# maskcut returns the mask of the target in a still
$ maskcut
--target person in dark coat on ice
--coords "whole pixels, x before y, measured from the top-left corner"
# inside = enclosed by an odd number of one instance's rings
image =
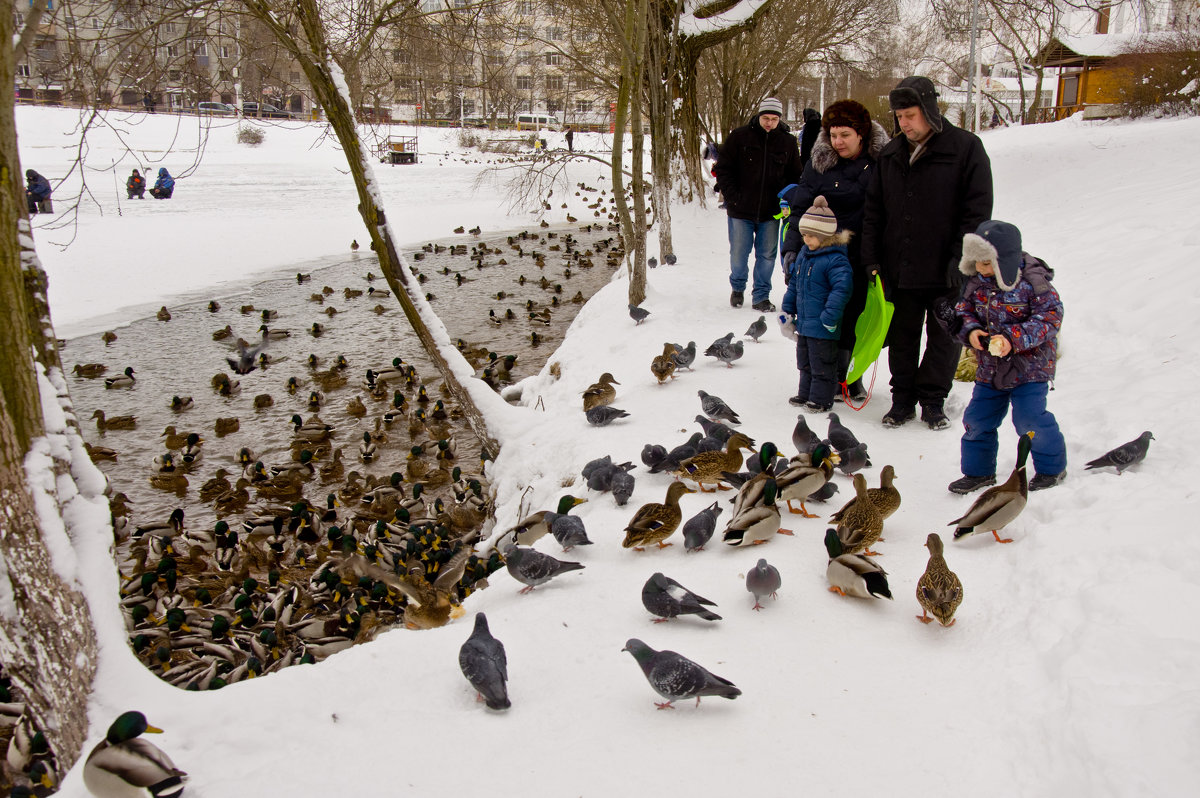
[[[139,170],[134,169],[128,179],[126,186],[129,200],[135,198],[143,199],[146,188],[146,182],[144,177],[140,174]]]
[[[52,190],[47,179],[34,170],[29,169],[25,172],[27,183],[26,192],[27,196],[28,210],[31,215],[38,213],[40,209],[46,207],[43,203],[49,202]]]
[[[155,185],[149,190],[153,198],[160,199],[168,199],[172,197],[175,182],[168,172],[166,168],[159,168],[158,175]]]

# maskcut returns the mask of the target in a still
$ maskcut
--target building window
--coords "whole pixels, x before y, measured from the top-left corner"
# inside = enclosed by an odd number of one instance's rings
[[[299,71],[295,70],[291,70],[289,74],[289,79],[293,84],[297,84],[301,80],[301,75]]]
[[[173,22],[168,22],[164,24],[164,32],[169,33],[174,33],[177,25]]]
[[[556,113],[562,111],[562,104],[560,101],[547,99],[546,102],[547,111],[551,113]]]
[[[178,45],[167,45],[165,49],[166,49],[166,55],[171,58],[178,57],[179,53],[179,49]]]
[[[548,40],[555,41],[563,40],[564,36],[563,29],[558,27],[550,27],[546,29],[546,36]]]
[[[560,66],[563,62],[563,56],[559,53],[547,53],[545,56],[545,63],[549,66]]]
[[[75,18],[72,16],[66,16],[65,21],[66,27],[73,30],[76,26]]]
[[[221,45],[217,47],[218,55],[222,58],[230,58],[232,51],[231,47],[227,45]]]
[[[407,64],[411,63],[411,58],[409,54],[397,48],[393,53],[393,63],[400,64]]]
[[[19,77],[23,77],[27,78],[31,76],[31,72],[30,68],[28,64],[17,64],[16,67],[17,74]]]
[[[410,90],[414,88],[414,80],[410,78],[395,78],[394,81],[395,88],[399,90]]]
[[[534,12],[534,4],[533,0],[520,0],[517,4],[517,13],[524,15],[532,15]]]
[[[592,109],[592,102],[589,100],[580,100],[576,102],[576,112],[582,114],[590,113]]]
[[[175,83],[179,82],[181,78],[181,70],[176,69],[172,69],[168,71],[168,80]]]
[[[563,91],[565,82],[563,76],[546,76],[546,87],[547,91],[555,91],[559,92]]]
[[[207,46],[205,42],[201,40],[194,40],[190,43],[192,55],[205,56],[207,55]]]
[[[94,17],[91,20],[91,25],[92,29],[99,30],[102,26],[101,19]]]
[[[532,77],[527,75],[520,75],[515,78],[517,90],[527,91],[533,88]]]
[[[227,83],[232,82],[232,78],[231,73],[227,70],[222,69],[218,71],[218,82]]]
[[[517,39],[532,39],[533,31],[532,27],[525,25],[518,25],[516,31]]]

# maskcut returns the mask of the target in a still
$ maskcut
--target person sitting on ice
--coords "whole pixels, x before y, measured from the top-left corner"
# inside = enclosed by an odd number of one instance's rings
[[[143,199],[146,188],[146,183],[145,179],[140,173],[138,169],[133,169],[132,173],[128,179],[126,184],[128,197],[130,199],[136,198]]]
[[[27,196],[28,210],[30,215],[40,212],[50,212],[50,201],[52,190],[47,179],[32,169],[28,169],[25,174],[27,181]]]
[[[172,197],[175,182],[168,172],[166,168],[159,168],[158,175],[155,185],[150,190],[152,197],[159,199],[168,199]]]

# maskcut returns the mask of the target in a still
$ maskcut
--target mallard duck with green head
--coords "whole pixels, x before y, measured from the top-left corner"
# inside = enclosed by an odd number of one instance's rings
[[[663,503],[648,503],[641,506],[636,512],[625,529],[626,535],[622,546],[640,551],[651,545],[657,545],[660,549],[674,544],[663,542],[672,535],[682,520],[682,511],[679,505],[679,500],[683,494],[696,492],[677,480],[670,485]],[[741,457],[738,453],[739,466]]]
[[[523,518],[515,525],[506,531],[505,535],[510,536],[517,545],[530,546],[550,532],[550,527],[546,517],[549,513],[556,513],[560,515],[567,515],[572,508],[588,500],[567,494],[559,498],[555,510],[541,510]]]
[[[122,374],[111,377],[105,378],[105,385],[106,389],[114,389],[129,388],[133,387],[136,381],[133,367],[126,367]]]
[[[141,712],[130,711],[122,714],[110,725],[105,739],[94,748],[86,760],[83,771],[84,782],[89,791],[99,798],[126,798],[149,795],[164,798],[181,795],[187,775],[185,771],[180,770],[166,753],[140,736],[146,733],[162,733],[161,729],[150,725]]]
[[[830,585],[829,590],[843,596],[852,596],[862,598],[893,599],[886,577],[886,571],[870,558],[862,555],[845,553],[836,529],[828,528],[825,537],[825,545],[829,558],[827,569],[827,579]]]
[[[978,530],[990,530],[998,543],[1011,543],[1013,538],[1001,538],[997,532],[1018,517],[1026,506],[1028,495],[1027,462],[1031,449],[1034,432],[1030,431],[1019,437],[1016,464],[1012,473],[1004,483],[989,488],[974,502],[965,515],[947,524],[955,527],[954,540],[973,534]]]
[[[722,485],[724,478],[723,472],[739,473],[743,462],[742,449],[753,451],[751,439],[739,432],[735,432],[727,439],[725,450],[700,452],[682,461],[678,469],[673,472],[677,477],[690,479],[696,482],[701,492],[713,492],[705,489],[704,484],[714,484],[714,490],[729,488]]]
[[[926,625],[936,619],[944,628],[953,625],[955,621],[953,617],[963,598],[963,586],[956,574],[949,569],[943,554],[943,542],[937,533],[929,533],[925,547],[930,551],[926,570],[919,579],[916,590],[916,596],[923,609],[923,615],[915,617]]]
[[[805,506],[805,500],[825,487],[832,477],[837,457],[827,443],[819,443],[809,455],[798,455],[790,459],[788,463],[775,477],[779,490],[779,497],[786,502],[789,512],[800,514],[808,518],[814,518],[818,516],[808,512]],[[800,509],[796,510],[792,505],[793,500],[800,504]]]
[[[731,517],[723,533],[723,542],[727,545],[736,547],[761,544],[772,538],[776,534],[792,535],[792,531],[781,528],[781,516],[777,505],[778,493],[778,483],[769,473],[763,472],[746,482],[739,491]]]

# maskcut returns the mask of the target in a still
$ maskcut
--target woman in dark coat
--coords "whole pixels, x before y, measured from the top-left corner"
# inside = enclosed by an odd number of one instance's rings
[[[822,128],[799,183],[784,189],[779,197],[800,214],[808,208],[817,196],[824,196],[837,219],[840,229],[851,233],[848,249],[854,280],[854,291],[844,313],[839,351],[839,380],[844,380],[855,341],[854,326],[865,305],[868,281],[861,262],[859,237],[862,229],[865,195],[878,154],[890,139],[883,127],[872,120],[866,108],[854,100],[842,100],[829,105],[822,118]],[[800,233],[794,224],[789,224],[781,248],[781,260],[785,275],[803,244]],[[861,401],[867,396],[859,379],[847,388],[852,400]]]

